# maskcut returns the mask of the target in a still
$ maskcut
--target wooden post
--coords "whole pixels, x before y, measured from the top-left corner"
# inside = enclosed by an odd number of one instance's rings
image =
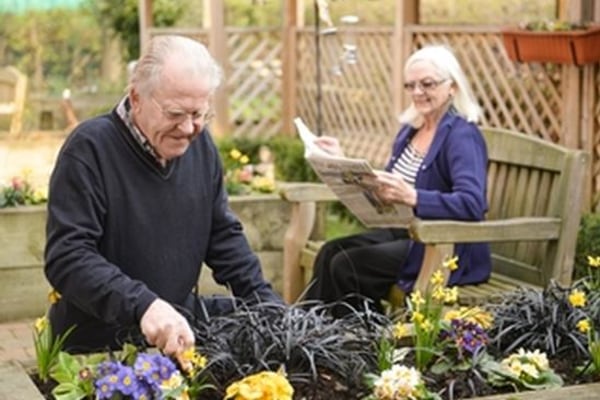
[[[139,14],[139,23],[140,51],[140,55],[144,48],[150,39],[150,35],[149,30],[153,25],[152,10],[152,0],[138,0]]]
[[[283,11],[283,30],[282,34],[284,43],[282,53],[282,128],[284,134],[292,136],[294,133],[293,119],[296,115],[296,102],[297,76],[296,72],[297,60],[297,37],[298,15],[299,11],[298,4],[303,5],[303,0],[289,0],[284,2]]]
[[[215,137],[222,137],[229,131],[228,104],[227,88],[226,80],[228,73],[228,60],[227,37],[224,24],[224,4],[223,0],[203,0],[210,3],[208,7],[210,17],[209,42],[209,49],[212,55],[223,68],[224,76],[224,81],[222,85],[215,94],[214,102],[214,106],[216,117],[212,127],[212,132]]]
[[[412,50],[412,36],[407,34],[405,27],[409,24],[417,24],[419,21],[419,0],[396,0],[394,32],[392,38],[392,87],[393,111],[396,116],[408,106],[408,100],[404,93],[403,86],[404,81],[403,72],[404,64]]]

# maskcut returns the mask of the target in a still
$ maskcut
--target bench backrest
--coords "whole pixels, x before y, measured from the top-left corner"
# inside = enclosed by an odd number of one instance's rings
[[[483,130],[489,152],[488,191],[487,195],[489,204],[488,220],[522,217],[556,217],[560,219],[560,236],[558,240],[528,242],[497,242],[492,244],[494,271],[544,288],[551,278],[568,285],[571,281],[576,241],[582,206],[582,198],[587,157],[584,152],[565,148],[531,136],[502,129],[484,128]]]
[[[25,102],[27,82],[27,77],[12,66],[0,67],[0,115],[6,115],[11,116],[10,130],[9,134],[12,136],[17,135],[21,130],[23,113]]]

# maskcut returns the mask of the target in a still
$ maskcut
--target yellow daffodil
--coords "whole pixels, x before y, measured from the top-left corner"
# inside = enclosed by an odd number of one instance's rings
[[[410,335],[410,330],[408,324],[400,322],[394,325],[393,331],[393,335],[395,339],[401,339]]]
[[[575,290],[572,290],[568,298],[568,299],[570,303],[573,307],[584,307],[586,304],[586,296],[584,292],[578,289],[573,289]]]
[[[238,150],[234,148],[234,149],[231,150],[229,154],[232,159],[237,160],[242,156],[242,153]]]
[[[240,163],[246,165],[244,164],[248,164],[249,160],[249,157],[246,155],[242,155],[239,159]]]
[[[54,304],[58,302],[61,298],[61,294],[57,291],[55,289],[51,289],[48,294],[48,300],[50,304]]]
[[[46,316],[42,316],[44,317],[37,318],[35,321],[34,325],[35,331],[38,335],[45,331],[47,329],[48,325],[48,320]]]
[[[588,261],[588,265],[593,268],[599,268],[600,266],[600,256],[596,257],[593,257],[588,255],[587,257]]]
[[[438,269],[433,274],[431,280],[432,285],[442,285],[444,282],[444,275],[442,271]]]
[[[424,305],[425,304],[425,300],[419,290],[415,290],[417,291],[412,292],[410,296],[410,300],[412,305],[417,309],[418,309],[420,305]]]
[[[588,319],[582,319],[576,324],[577,328],[580,332],[585,334],[589,332],[591,328],[591,327],[590,323]]]
[[[451,271],[456,271],[454,270],[458,269],[458,256],[453,256],[455,257],[447,258],[443,263],[443,267],[446,268]]]
[[[444,300],[446,304],[447,303],[451,304],[457,302],[458,298],[458,287],[453,287],[445,290],[445,296]]]

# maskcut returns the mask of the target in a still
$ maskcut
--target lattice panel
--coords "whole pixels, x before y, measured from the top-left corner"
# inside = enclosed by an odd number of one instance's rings
[[[380,166],[386,161],[397,124],[392,113],[391,74],[391,56],[390,45],[391,29],[367,29],[347,31],[339,29],[337,33],[330,35],[321,35],[322,126],[322,133],[339,138],[347,155],[363,157],[372,161],[375,165]],[[303,30],[299,36],[299,61],[298,114],[302,116],[313,130],[317,132],[317,69],[315,60],[316,48],[314,30]],[[356,62],[352,62],[351,54],[344,52],[344,42],[355,37],[357,47]]]
[[[279,29],[237,29],[229,28],[228,32],[227,44],[229,51],[229,61],[227,79],[227,85],[230,107],[229,113],[230,125],[234,137],[268,138],[280,133],[282,125],[281,118],[281,61],[282,43]]]
[[[552,64],[515,64],[507,58],[500,36],[496,33],[487,31],[475,32],[466,32],[455,29],[444,31],[437,29],[435,31],[415,32],[414,41],[415,48],[429,43],[443,43],[451,46],[465,71],[475,94],[484,111],[483,125],[506,128],[526,132],[554,142],[560,142],[562,107],[560,89],[561,66]]]

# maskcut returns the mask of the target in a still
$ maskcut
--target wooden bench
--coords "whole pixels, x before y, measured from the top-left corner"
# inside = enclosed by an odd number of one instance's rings
[[[448,220],[428,220],[414,219],[408,228],[412,239],[426,244],[426,255],[415,287],[424,290],[429,282],[431,275],[441,264],[443,258],[453,254],[454,243],[488,241],[492,248],[493,273],[490,280],[484,284],[464,286],[459,290],[461,304],[479,303],[484,299],[521,286],[545,287],[552,279],[566,286],[571,283],[576,240],[580,219],[588,155],[579,150],[571,150],[522,133],[493,128],[483,128],[483,132],[489,151],[488,180],[488,195],[489,208],[486,222],[467,222]],[[324,184],[304,183],[288,183],[281,188],[281,197],[292,203],[291,221],[285,236],[284,245],[283,297],[288,302],[296,302],[312,276],[312,267],[316,253],[324,240],[325,203],[337,200],[335,196]]]
[[[19,134],[22,128],[22,121],[25,102],[27,83],[27,77],[12,66],[0,68],[0,115],[7,115],[11,117],[9,132],[9,136],[13,137]]]

